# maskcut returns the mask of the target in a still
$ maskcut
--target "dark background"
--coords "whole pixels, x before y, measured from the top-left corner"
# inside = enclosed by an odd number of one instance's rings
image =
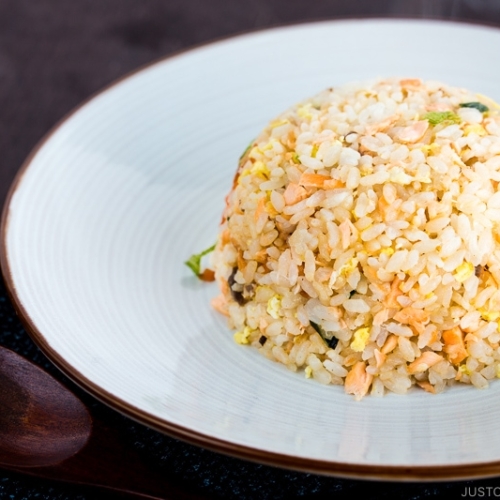
[[[419,17],[462,20],[500,25],[500,1],[496,0],[250,0],[0,0],[0,203],[4,200],[10,184],[24,160],[40,139],[75,106],[116,79],[144,64],[192,46],[245,31],[310,20],[356,17]],[[468,487],[472,493],[481,486],[500,486],[500,479],[450,483],[400,483],[351,481],[288,471],[246,462],[204,450],[165,436],[133,422],[101,404],[74,386],[51,365],[32,342],[16,316],[7,295],[4,284],[0,280],[0,345],[8,347],[29,358],[45,368],[75,391],[97,416],[123,433],[123,441],[143,454],[152,469],[158,470],[187,490],[194,491],[206,498],[255,499],[323,498],[336,499],[353,498],[357,492],[363,499],[417,499],[446,497],[459,498]],[[75,499],[116,498],[110,494],[100,495],[94,490],[31,478],[0,470],[0,499]]]

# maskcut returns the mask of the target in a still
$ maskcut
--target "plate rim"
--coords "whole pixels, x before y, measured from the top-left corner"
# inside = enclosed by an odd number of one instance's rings
[[[290,28],[321,24],[331,24],[360,21],[411,21],[417,23],[444,23],[465,26],[483,27],[499,31],[500,26],[493,23],[463,19],[446,19],[437,17],[391,16],[376,15],[372,16],[349,15],[340,17],[277,24],[267,27],[241,31],[187,47],[144,64],[112,81],[90,95],[58,120],[36,144],[19,168],[7,192],[0,219],[0,267],[6,286],[7,293],[21,322],[33,341],[52,364],[77,385],[105,405],[140,423],[167,435],[215,452],[258,463],[302,472],[355,479],[406,481],[439,481],[476,479],[500,476],[500,460],[466,464],[434,465],[369,465],[301,457],[262,450],[249,445],[239,444],[199,432],[155,416],[118,397],[94,383],[68,362],[50,346],[44,335],[37,327],[17,294],[7,250],[7,238],[12,200],[26,173],[39,152],[66,123],[84,107],[125,81],[153,67],[207,47],[212,47],[232,40]]]

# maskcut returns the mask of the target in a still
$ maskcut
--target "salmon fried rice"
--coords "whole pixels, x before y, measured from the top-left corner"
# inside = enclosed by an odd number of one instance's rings
[[[367,394],[380,396],[389,391],[403,395],[413,386],[437,394],[456,381],[483,388],[500,375],[500,123],[499,106],[490,98],[437,82],[414,79],[387,79],[332,88],[291,108],[271,122],[242,154],[232,188],[227,197],[219,236],[211,261],[221,293],[211,304],[227,317],[237,343],[256,347],[264,356],[323,384],[339,384],[358,400]]]

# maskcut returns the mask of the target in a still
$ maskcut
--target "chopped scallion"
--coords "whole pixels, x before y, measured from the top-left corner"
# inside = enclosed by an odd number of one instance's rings
[[[443,112],[430,112],[424,115],[423,118],[429,121],[430,125],[437,125],[442,123],[447,122],[451,124],[457,124],[461,122],[460,117],[456,114],[450,111],[445,111]]]
[[[240,160],[245,156],[252,147],[255,140],[255,139],[251,141],[245,150],[244,150],[239,159]]]
[[[214,250],[217,244],[215,244],[198,254],[193,254],[188,260],[184,262],[193,272],[198,278],[202,275],[200,270],[201,266],[201,261],[202,257],[208,254]]]

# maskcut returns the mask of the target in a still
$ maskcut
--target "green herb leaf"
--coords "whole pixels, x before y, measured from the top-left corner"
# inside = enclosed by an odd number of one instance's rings
[[[326,338],[326,333],[322,326],[310,320],[310,324],[315,330],[322,338],[325,342],[327,346],[333,349],[335,349],[338,343],[338,339],[334,336],[330,339]]]
[[[252,147],[255,140],[254,138],[249,144],[245,150],[244,150],[239,159],[240,160],[245,156]]]
[[[458,105],[462,108],[473,108],[478,110],[482,113],[489,111],[489,108],[485,105],[479,102],[468,102],[466,103],[462,103]]]
[[[198,254],[193,254],[188,260],[184,262],[193,272],[199,278],[201,273],[200,270],[201,264],[201,260],[203,256],[208,254],[214,250],[217,244],[212,245],[212,246]]]
[[[453,124],[457,124],[461,122],[460,117],[456,114],[450,111],[446,111],[442,112],[430,112],[424,115],[423,118],[428,120],[431,125],[437,125],[446,122]]]

